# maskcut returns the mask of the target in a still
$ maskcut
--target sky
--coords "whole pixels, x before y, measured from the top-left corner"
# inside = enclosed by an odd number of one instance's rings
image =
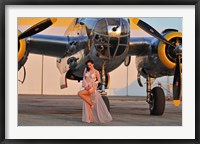
[[[140,19],[144,21],[159,31],[161,31],[167,28],[174,28],[180,30],[178,31],[182,31],[182,18],[178,17],[179,18],[166,17],[168,18],[158,17],[150,17],[152,18],[141,17]],[[44,19],[45,18],[18,18],[18,25],[21,26],[25,26],[32,25]],[[51,26],[62,27],[67,27],[71,23],[73,19],[71,18],[58,18],[56,23]],[[139,29],[136,25],[132,24],[131,23],[131,28],[135,30],[137,30]]]
[[[182,31],[182,18],[178,17],[180,18],[170,18],[172,17],[166,18],[143,18],[145,17],[141,18],[140,19],[146,22],[147,23],[148,23],[155,28],[159,30],[167,28],[174,28],[180,30],[178,31]]]

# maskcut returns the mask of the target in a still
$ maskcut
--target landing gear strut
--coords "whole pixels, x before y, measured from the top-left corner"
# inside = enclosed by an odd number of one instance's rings
[[[165,96],[164,92],[162,88],[158,86],[153,88],[152,90],[151,87],[151,79],[149,75],[148,76],[146,80],[147,86],[147,98],[146,100],[149,105],[150,114],[153,115],[162,115],[164,113],[165,107]]]
[[[105,90],[106,81],[105,70],[105,61],[102,66],[101,77],[101,82],[102,80],[101,84],[102,82],[101,87],[101,88],[100,92],[105,103],[107,107],[108,111],[110,111],[110,105],[108,97],[106,96],[107,94]]]

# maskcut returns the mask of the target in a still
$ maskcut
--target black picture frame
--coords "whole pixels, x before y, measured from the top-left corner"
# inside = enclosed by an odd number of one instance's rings
[[[115,143],[122,143],[126,144],[133,143],[141,144],[146,143],[151,143],[155,144],[166,143],[166,144],[171,143],[192,144],[196,144],[200,143],[199,131],[200,129],[199,123],[200,119],[200,113],[199,88],[198,90],[199,82],[199,59],[200,39],[199,41],[200,35],[200,27],[199,29],[200,21],[200,0],[150,0],[152,1],[146,0],[122,0],[124,1],[117,0],[113,1],[109,0],[83,0],[85,1],[77,0],[47,0],[1,0],[0,5],[1,14],[0,19],[0,45],[1,43],[0,52],[0,56],[1,60],[0,67],[1,72],[0,75],[1,85],[0,90],[1,94],[0,97],[0,143],[33,143],[42,144],[46,143],[50,144],[55,143],[100,143],[108,144]],[[43,140],[37,139],[31,139],[27,140],[19,139],[5,139],[5,96],[6,98],[5,91],[6,87],[5,86],[5,64],[6,66],[5,59],[5,7],[8,5],[195,5],[195,68],[195,97],[195,139],[172,139],[174,140],[166,139],[124,139],[118,140],[111,139],[107,140],[105,139],[96,140],[89,139],[91,140],[79,140],[81,139],[75,140],[70,139],[62,140],[55,140],[47,139]]]

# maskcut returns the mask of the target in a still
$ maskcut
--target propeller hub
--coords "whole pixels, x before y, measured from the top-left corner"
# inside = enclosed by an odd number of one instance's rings
[[[182,54],[182,46],[180,45],[181,46],[175,46],[177,47],[173,50],[177,53],[175,54],[178,55]]]
[[[175,38],[177,37],[170,39],[169,42],[176,47],[172,47],[171,45],[167,45],[165,50],[166,54],[167,57],[170,61],[175,63],[176,61],[177,55],[180,55],[181,57],[182,53],[182,39],[180,38]]]

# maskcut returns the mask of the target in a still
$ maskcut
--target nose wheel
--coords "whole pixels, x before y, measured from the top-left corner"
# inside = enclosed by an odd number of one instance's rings
[[[101,87],[99,92],[100,92],[102,96],[102,100],[103,99],[105,104],[106,104],[108,111],[110,111],[110,105],[108,97],[107,96],[106,97],[107,93],[105,90],[106,83],[105,68],[105,61],[102,66],[101,77]]]

